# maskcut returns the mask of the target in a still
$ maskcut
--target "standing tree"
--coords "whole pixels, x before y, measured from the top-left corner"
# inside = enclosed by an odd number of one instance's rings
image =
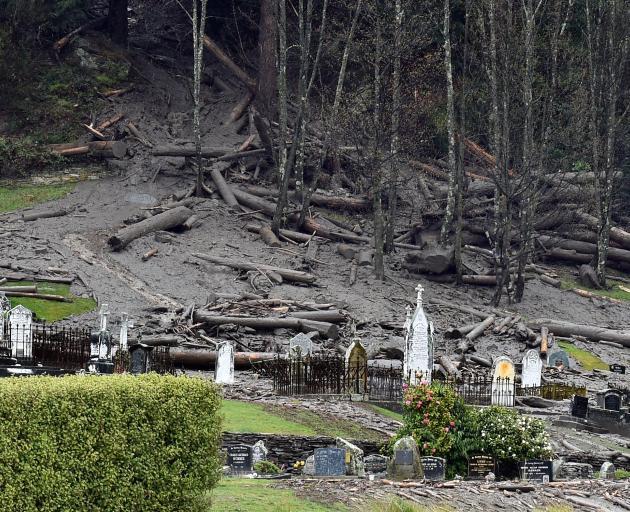
[[[201,78],[203,70],[203,50],[204,46],[203,41],[205,33],[207,4],[207,0],[193,0],[192,15],[193,39],[193,98],[194,102],[193,125],[193,129],[195,140],[195,144],[197,171],[196,195],[201,197],[204,193],[203,186],[203,166],[201,152],[200,107],[201,103],[200,93],[201,91]]]
[[[122,46],[127,46],[128,30],[128,0],[109,0],[109,5],[107,21],[107,25],[108,31],[113,42]]]
[[[259,48],[258,71],[258,76],[256,96],[256,103],[260,112],[267,118],[272,119],[276,116],[274,107],[276,91],[276,70],[277,66],[276,47],[277,30],[276,26],[276,0],[261,0],[260,7],[259,32],[258,43]]]

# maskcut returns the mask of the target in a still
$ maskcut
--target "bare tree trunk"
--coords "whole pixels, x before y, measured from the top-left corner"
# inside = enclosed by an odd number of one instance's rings
[[[128,0],[109,0],[109,7],[107,21],[107,25],[108,31],[113,42],[122,46],[127,46],[128,30],[128,15],[127,11],[128,7]]]
[[[276,0],[261,0],[260,9],[259,32],[258,44],[259,48],[258,73],[258,77],[256,95],[256,105],[264,117],[272,120],[275,116],[275,108],[274,108],[276,88],[276,76],[277,72],[276,67],[277,62],[276,53],[276,43],[277,39],[276,26]]]
[[[441,244],[444,245],[448,242],[449,234],[455,211],[455,189],[457,185],[457,166],[455,144],[455,113],[453,80],[451,56],[450,27],[450,0],[444,0],[444,16],[443,25],[444,47],[444,62],[447,86],[447,116],[449,177],[447,201],[440,237]]]
[[[381,97],[381,70],[382,48],[381,19],[377,14],[376,20],[376,24],[374,64],[374,78],[373,91],[374,97],[373,130],[373,155],[372,159],[373,191],[374,246],[375,250],[374,257],[374,269],[376,278],[385,281],[384,268],[384,255],[383,251],[384,239],[384,227],[381,194],[382,192],[382,162],[380,148],[380,139],[382,110]]]
[[[200,120],[201,93],[201,79],[203,72],[203,51],[204,47],[203,40],[205,32],[207,4],[207,0],[193,0],[192,18],[193,34],[193,99],[194,103],[193,120],[193,129],[195,140],[195,147],[197,171],[196,190],[196,195],[200,197],[204,195],[203,176],[202,150]],[[202,8],[199,11],[199,2]]]
[[[394,248],[394,236],[397,211],[397,198],[398,194],[397,187],[399,162],[398,157],[400,137],[399,135],[401,100],[400,87],[402,30],[403,12],[401,0],[396,0],[395,5],[394,50],[394,59],[392,75],[392,103],[391,126],[390,159],[389,188],[388,186],[388,219],[385,237],[385,252],[388,253],[392,252]]]
[[[278,72],[277,77],[279,120],[278,151],[278,159],[277,163],[278,177],[280,192],[272,223],[272,230],[278,236],[280,228],[284,225],[285,210],[287,203],[288,177],[287,160],[287,146],[286,141],[288,133],[288,105],[287,74],[286,70],[287,62],[286,29],[286,0],[278,0]]]

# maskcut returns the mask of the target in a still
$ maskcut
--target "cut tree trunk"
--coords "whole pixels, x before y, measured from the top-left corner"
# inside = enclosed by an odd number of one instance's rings
[[[471,342],[481,335],[489,327],[490,327],[495,320],[495,316],[490,316],[480,323],[472,330],[466,334],[465,338]]]
[[[192,256],[215,264],[225,266],[239,270],[256,271],[256,270],[274,272],[280,275],[285,280],[308,284],[312,284],[316,281],[316,277],[310,273],[289,269],[254,263],[242,262],[215,257],[207,254],[197,253],[191,253]]]
[[[291,240],[301,243],[306,243],[312,240],[318,239],[319,240],[325,240],[317,237],[313,237],[307,234],[293,231],[289,230],[281,229],[280,232],[281,235]],[[260,233],[263,226],[255,224],[247,224],[244,228],[248,231],[256,233]]]
[[[4,291],[5,295],[8,297],[18,297],[39,299],[63,302],[73,302],[70,298],[58,295],[35,293]]]
[[[108,239],[109,244],[113,250],[117,251],[122,249],[132,241],[149,233],[171,229],[183,224],[189,218],[194,214],[191,210],[183,206],[179,206],[122,229]]]
[[[325,208],[352,211],[365,211],[371,209],[371,202],[368,198],[364,197],[329,196],[321,194],[313,194],[311,197],[311,203]],[[269,189],[265,187],[252,185],[245,187],[245,190],[251,194],[263,197],[278,197],[278,191],[274,189]],[[296,192],[289,192],[289,198],[296,203],[301,203],[300,195]]]
[[[271,247],[281,247],[282,245],[280,241],[273,232],[270,226],[265,225],[261,227],[259,233],[261,237],[265,244]]]
[[[231,208],[238,208],[239,204],[230,186],[226,182],[221,173],[221,169],[214,168],[211,172],[211,177],[218,189],[221,196],[227,205]]]
[[[210,349],[197,349],[178,347],[170,349],[169,354],[175,367],[182,367],[186,369],[208,369],[214,367],[217,359],[217,351]],[[271,352],[234,352],[234,364],[236,369],[246,369],[251,367],[252,363],[267,361],[271,361],[277,358],[278,354]]]
[[[33,293],[37,293],[37,287],[36,285],[30,286],[31,285],[25,286],[21,286],[17,285],[19,286],[12,286],[0,287],[0,292],[16,292]]]
[[[441,355],[438,359],[439,362],[448,374],[452,376],[459,376],[459,371],[451,360],[447,355]]]
[[[306,319],[296,318],[281,318],[269,317],[265,318],[251,317],[235,317],[215,315],[211,313],[203,311],[194,311],[194,322],[202,322],[208,325],[221,325],[230,324],[247,327],[259,330],[271,330],[283,328],[292,329],[306,333],[317,331],[321,336],[332,339],[338,339],[338,328],[335,324]]]
[[[445,331],[444,336],[447,339],[458,339],[472,331],[478,324],[476,321],[475,323],[456,328],[452,328]]]
[[[560,288],[561,286],[561,281],[558,279],[556,279],[544,274],[543,274],[539,276],[540,281],[544,283],[548,284],[556,288]]]
[[[231,111],[228,117],[227,124],[231,124],[237,121],[243,114],[253,99],[254,95],[252,91],[248,91],[239,101]]]
[[[35,213],[23,214],[22,218],[25,222],[34,221],[41,218],[52,218],[57,217],[64,216],[68,214],[68,210],[64,209],[60,209],[62,210],[50,211]]]
[[[256,90],[256,82],[241,68],[211,39],[206,35],[204,35],[203,42],[204,46],[227,68],[251,91],[255,94]]]
[[[531,329],[538,330],[544,326],[552,333],[556,336],[564,336],[569,337],[573,335],[579,335],[594,341],[598,341],[602,340],[616,342],[626,347],[630,347],[630,331],[626,330],[616,330],[595,326],[576,324],[559,320],[541,318],[532,320],[527,324]]]
[[[626,249],[630,249],[630,233],[620,228],[616,227],[610,227],[610,239],[616,242]],[[598,222],[597,218],[591,215],[586,213],[578,212],[577,214],[578,218],[584,222],[588,227],[596,231],[598,228]]]
[[[121,141],[93,141],[95,142],[68,144],[58,144],[50,145],[49,148],[52,152],[63,156],[86,155],[102,158],[123,158],[127,153],[127,145]]]
[[[349,317],[340,310],[320,310],[318,311],[299,311],[287,313],[287,316],[295,318],[333,323],[345,323]]]
[[[165,145],[155,147],[152,152],[152,156],[182,156],[186,157],[197,155],[194,146],[173,146]],[[212,147],[207,147],[205,146],[201,148],[201,156],[205,158],[212,158],[219,157],[234,151],[230,148]]]
[[[242,205],[252,209],[252,210],[259,211],[272,218],[276,208],[275,204],[253,195],[236,188],[232,186],[232,191],[238,202]]]
[[[545,247],[555,247],[568,250],[574,250],[580,253],[594,255],[597,253],[597,245],[592,243],[558,238],[542,235],[538,238]],[[608,258],[615,261],[630,263],[630,250],[610,247],[608,251]]]

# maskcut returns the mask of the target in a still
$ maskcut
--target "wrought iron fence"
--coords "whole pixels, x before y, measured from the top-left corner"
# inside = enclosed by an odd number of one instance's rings
[[[518,386],[516,389],[517,396],[534,396],[552,400],[556,400],[571,399],[574,395],[581,396],[587,396],[587,389],[584,387],[554,383],[550,383],[534,387],[526,387]]]

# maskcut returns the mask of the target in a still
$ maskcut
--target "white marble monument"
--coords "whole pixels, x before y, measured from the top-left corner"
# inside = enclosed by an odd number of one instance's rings
[[[513,362],[506,356],[501,356],[495,360],[492,383],[492,391],[491,404],[509,407],[514,406],[515,385],[514,387],[515,371]]]
[[[129,315],[124,311],[121,315],[121,320],[119,338],[119,349],[124,352],[128,350],[128,329],[134,326],[133,322],[129,320]]]
[[[409,381],[410,384],[415,384],[422,380],[430,383],[433,366],[433,325],[427,318],[423,309],[423,293],[424,289],[420,283],[416,288],[417,294],[417,304],[413,316],[409,319],[409,309],[407,312],[405,343],[404,360],[403,365],[405,376]]]
[[[291,357],[296,356],[300,356],[304,357],[312,355],[312,339],[307,335],[303,333],[298,333],[297,335],[290,339],[289,346],[289,354]]]
[[[10,331],[10,336],[12,357],[19,358],[32,358],[32,311],[21,305],[19,305],[9,311],[8,316],[8,323]]]
[[[222,384],[234,384],[234,353],[233,346],[228,342],[224,342],[219,345],[215,370],[215,382]]]
[[[522,370],[521,383],[523,388],[532,387],[537,387],[541,386],[541,376],[543,364],[538,352],[533,349],[529,349],[526,353],[522,361]]]

